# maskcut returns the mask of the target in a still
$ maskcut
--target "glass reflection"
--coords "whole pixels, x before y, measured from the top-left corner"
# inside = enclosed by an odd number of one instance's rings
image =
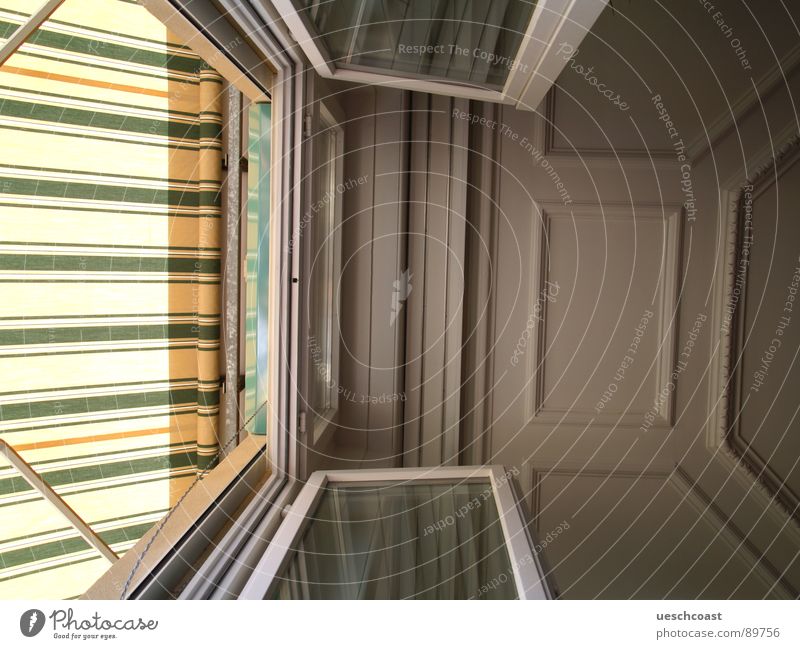
[[[278,578],[281,584],[275,596],[280,599],[513,599],[518,596],[491,485],[487,481],[459,484],[374,484],[370,486],[328,486],[296,550]]]

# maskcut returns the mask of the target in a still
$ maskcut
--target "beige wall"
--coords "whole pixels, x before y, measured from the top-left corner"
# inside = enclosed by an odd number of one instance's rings
[[[404,172],[407,158],[408,93],[396,90],[368,87],[348,89],[339,95],[346,116],[344,179],[366,178],[366,182],[343,193],[342,257],[339,428],[336,437],[337,455],[356,459],[371,458],[370,466],[394,466],[400,463],[402,412],[405,395],[403,358],[405,335],[404,301],[393,318],[394,282],[399,281],[406,267],[407,241],[404,233],[407,229],[406,176]]]

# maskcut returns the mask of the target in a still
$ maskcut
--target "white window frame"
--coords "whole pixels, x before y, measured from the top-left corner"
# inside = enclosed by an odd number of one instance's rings
[[[515,59],[517,64],[509,74],[503,89],[499,91],[472,86],[464,83],[435,81],[418,75],[387,74],[338,68],[330,62],[323,45],[305,11],[297,12],[294,0],[271,0],[273,4],[317,72],[323,77],[351,82],[392,86],[421,92],[510,104],[522,109],[535,110],[568,61],[563,52],[558,51],[559,43],[569,43],[575,51],[606,5],[609,0],[538,0]]]
[[[318,102],[319,113],[317,120],[318,127],[312,137],[319,137],[327,132],[332,133],[334,140],[332,173],[328,179],[328,183],[321,193],[327,192],[331,197],[333,217],[332,230],[332,258],[329,271],[332,275],[333,289],[327,317],[327,332],[330,355],[330,373],[328,380],[327,408],[319,413],[314,413],[311,429],[311,445],[315,447],[323,443],[335,428],[339,405],[338,400],[339,388],[339,338],[337,329],[340,315],[340,298],[341,252],[342,195],[337,189],[343,181],[344,130],[341,125],[341,120],[335,116],[335,109],[323,100]],[[317,170],[324,161],[314,159],[312,153],[311,166]],[[314,362],[310,362],[309,372],[316,372]],[[315,404],[309,402],[308,407],[312,409]],[[306,271],[310,278],[310,268],[306,267]],[[313,258],[313,251],[309,251],[309,256]]]
[[[335,485],[383,482],[396,482],[401,484],[449,481],[455,483],[467,480],[486,479],[491,485],[519,599],[552,599],[552,594],[548,585],[545,570],[528,534],[520,508],[521,504],[515,495],[508,473],[501,465],[482,466],[380,469],[326,470],[314,472],[286,513],[286,517],[241,592],[239,599],[268,599],[279,585],[278,577],[293,555],[314,514],[316,508],[330,483]]]

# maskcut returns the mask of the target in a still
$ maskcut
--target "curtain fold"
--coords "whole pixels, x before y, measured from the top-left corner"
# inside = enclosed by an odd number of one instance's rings
[[[220,395],[219,334],[221,299],[219,271],[222,221],[221,214],[222,151],[221,142],[222,114],[222,78],[213,70],[206,68],[200,71],[199,92],[200,108],[199,112],[200,138],[198,169],[200,195],[198,219],[198,249],[209,253],[215,261],[216,272],[206,272],[201,266],[196,274],[197,306],[197,365],[198,387],[197,412],[197,462],[198,472],[210,469],[219,450],[219,434],[218,430]]]

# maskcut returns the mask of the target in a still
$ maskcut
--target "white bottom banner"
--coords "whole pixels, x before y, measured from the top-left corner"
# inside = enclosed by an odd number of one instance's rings
[[[380,649],[387,647],[466,647],[522,641],[524,646],[573,646],[582,641],[589,646],[612,647],[687,646],[800,647],[800,603],[775,601],[669,601],[449,602],[336,602],[332,601],[300,602],[244,601],[212,602],[144,601],[0,602],[1,647],[71,647],[75,646],[142,647],[194,646],[227,648],[257,646],[285,648],[314,646]]]

